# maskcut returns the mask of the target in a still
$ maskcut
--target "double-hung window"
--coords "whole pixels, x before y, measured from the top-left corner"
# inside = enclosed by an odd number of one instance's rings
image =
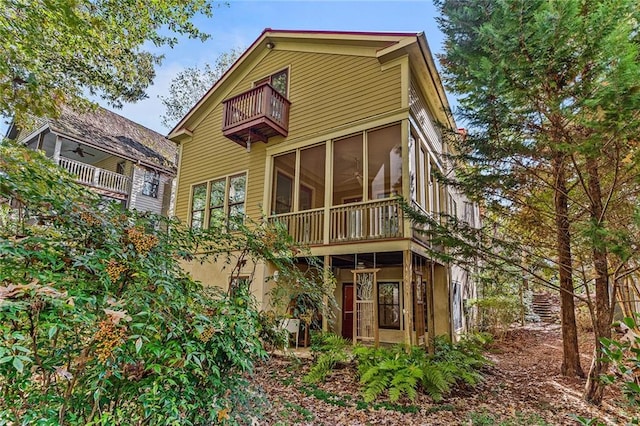
[[[158,190],[160,181],[158,172],[154,170],[145,170],[143,186],[142,187],[142,195],[149,196],[154,198],[158,198]]]
[[[192,186],[191,217],[191,226],[194,228],[206,228],[213,227],[218,223],[222,222],[233,228],[236,222],[243,220],[245,212],[246,184],[246,173],[228,176]]]

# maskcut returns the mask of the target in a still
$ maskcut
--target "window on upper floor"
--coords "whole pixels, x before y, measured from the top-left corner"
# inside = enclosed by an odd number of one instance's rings
[[[254,86],[257,86],[263,83],[267,82],[282,95],[286,98],[288,95],[288,69],[284,69],[254,82]]]
[[[237,221],[243,220],[245,213],[246,185],[246,173],[232,175],[195,185],[192,188],[191,208],[190,223],[193,228],[201,228],[210,227],[217,222],[223,222],[232,228]]]
[[[143,186],[142,187],[142,195],[149,196],[154,198],[158,198],[158,191],[160,180],[160,176],[158,172],[154,170],[145,170]]]

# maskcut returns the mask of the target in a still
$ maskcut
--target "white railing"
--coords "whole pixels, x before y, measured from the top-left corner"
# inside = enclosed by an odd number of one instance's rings
[[[62,157],[60,157],[58,163],[63,168],[75,176],[78,182],[89,186],[107,190],[123,194],[128,195],[131,183],[130,178],[124,175],[96,167],[85,163]]]

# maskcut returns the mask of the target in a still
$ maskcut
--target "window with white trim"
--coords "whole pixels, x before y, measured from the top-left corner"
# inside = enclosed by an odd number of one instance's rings
[[[154,198],[158,198],[158,191],[160,180],[160,176],[158,171],[152,170],[145,170],[143,183],[142,190],[142,195],[149,196]]]
[[[244,220],[245,210],[246,188],[246,173],[228,176],[192,186],[192,190],[190,223],[192,228],[209,228],[218,221],[224,222],[229,226],[233,228],[235,222]]]

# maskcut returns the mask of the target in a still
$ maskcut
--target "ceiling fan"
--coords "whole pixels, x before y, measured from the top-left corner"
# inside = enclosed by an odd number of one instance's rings
[[[344,171],[341,175],[342,179],[343,179],[342,183],[348,183],[353,181],[357,181],[358,185],[361,186],[363,185],[363,176],[361,168],[359,159],[354,157],[354,166],[348,171]]]
[[[64,152],[72,152],[83,158],[85,157],[85,155],[91,156],[95,156],[95,155],[91,153],[86,151],[82,148],[80,144],[78,144],[76,148],[72,150],[67,150]]]

